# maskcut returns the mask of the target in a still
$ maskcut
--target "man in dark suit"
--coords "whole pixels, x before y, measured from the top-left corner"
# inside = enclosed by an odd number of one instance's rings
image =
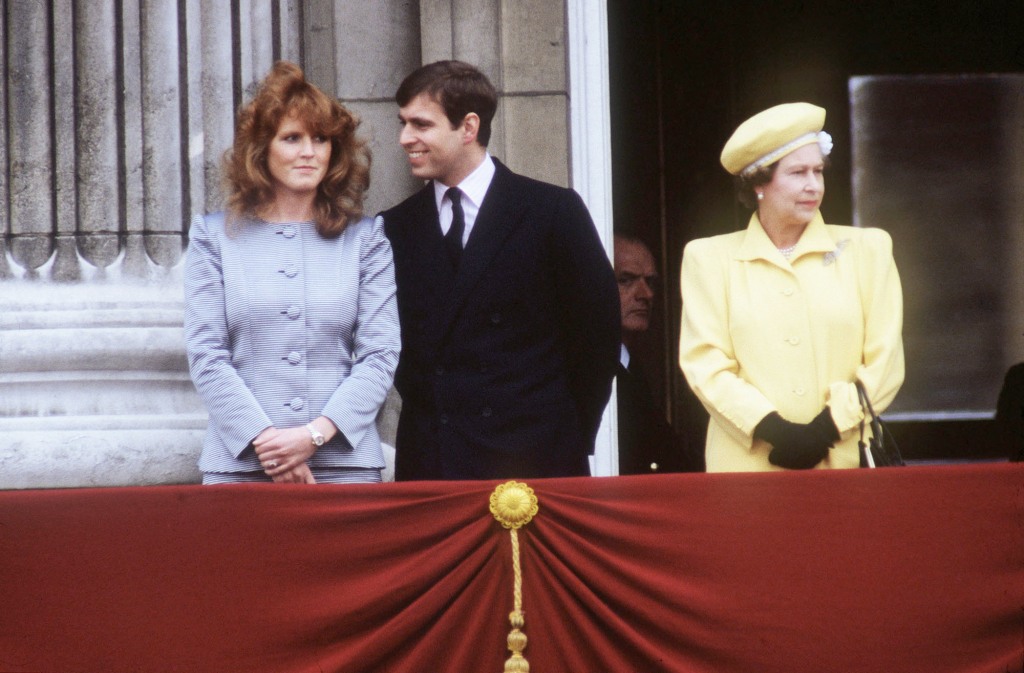
[[[617,376],[617,389],[619,473],[623,475],[674,472],[703,471],[703,440],[708,415],[689,389],[684,390],[683,410],[687,416],[682,421],[687,431],[685,435],[677,434],[669,424],[663,411],[655,404],[646,375],[635,356],[639,339],[649,329],[657,280],[655,260],[648,247],[638,237],[617,233],[614,238],[614,269],[618,286],[621,311],[622,343]]]
[[[589,457],[615,373],[619,342],[618,301],[613,271],[585,205],[574,191],[516,175],[486,151],[498,94],[484,75],[468,63],[443,61],[421,67],[403,81],[396,94],[401,125],[400,143],[407,154],[413,176],[430,181],[417,194],[381,214],[394,254],[403,347],[395,382],[403,401],[396,441],[396,479],[494,479],[589,475]]]

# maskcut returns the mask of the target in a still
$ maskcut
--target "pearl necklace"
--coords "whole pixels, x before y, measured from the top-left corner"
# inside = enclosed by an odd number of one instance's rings
[[[780,253],[785,259],[790,260],[792,255],[797,247],[797,243],[793,245],[785,248],[777,248]]]

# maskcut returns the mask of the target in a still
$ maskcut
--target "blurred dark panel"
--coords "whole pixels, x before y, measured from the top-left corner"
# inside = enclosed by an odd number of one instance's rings
[[[1021,346],[1021,307],[1024,302],[1024,253],[1021,231],[1024,220],[1024,75],[927,76],[861,76],[851,81],[854,152],[854,208],[858,224],[881,227],[891,233],[904,288],[907,381],[891,411],[990,412],[1006,368],[1024,356]]]

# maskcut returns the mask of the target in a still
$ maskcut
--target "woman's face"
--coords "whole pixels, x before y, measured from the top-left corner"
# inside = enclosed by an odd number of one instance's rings
[[[329,164],[331,152],[331,144],[328,139],[310,134],[305,123],[290,115],[284,118],[269,146],[267,163],[276,195],[314,196],[317,188],[324,177]]]
[[[812,143],[796,150],[784,157],[779,161],[771,181],[755,189],[764,197],[758,201],[758,212],[762,223],[767,222],[774,226],[802,226],[810,222],[821,204],[825,190],[823,171],[824,167],[824,158],[817,143]]]

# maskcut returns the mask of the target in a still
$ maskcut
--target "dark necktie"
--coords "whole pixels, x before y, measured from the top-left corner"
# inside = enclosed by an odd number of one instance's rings
[[[463,247],[462,241],[465,228],[464,213],[461,202],[462,193],[456,186],[447,190],[446,195],[451,202],[453,215],[451,224],[448,231],[445,235],[445,246],[454,269],[458,269]]]

